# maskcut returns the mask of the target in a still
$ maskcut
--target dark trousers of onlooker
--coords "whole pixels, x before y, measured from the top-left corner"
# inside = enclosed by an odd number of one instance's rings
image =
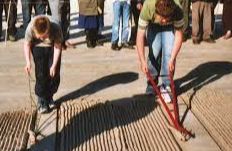
[[[136,31],[138,27],[138,23],[140,12],[137,8],[137,2],[135,1],[131,1],[131,10],[133,17],[136,29]]]
[[[86,27],[85,31],[87,44],[87,47],[95,47],[96,45],[97,40],[98,30],[99,29],[95,28],[88,29]]]
[[[225,33],[230,30],[232,33],[232,1],[230,0],[224,0],[223,3],[223,17],[222,15],[223,29],[224,33]]]
[[[64,41],[68,40],[69,36],[70,24],[70,0],[48,0],[50,9],[51,11],[52,18],[56,20],[60,23],[62,29]]]
[[[4,8],[6,19],[7,21],[8,17],[8,10],[9,10],[9,14],[8,27],[8,35],[12,35],[15,36],[17,31],[15,24],[16,24],[17,16],[17,0],[0,0],[0,37],[2,33],[2,24],[3,20],[2,19],[3,10]],[[11,4],[11,6],[8,5]],[[10,8],[10,11],[9,9]]]
[[[212,38],[213,33],[212,32],[212,19],[213,3],[211,2],[197,1],[192,3],[192,39],[195,40],[202,40],[200,39],[206,40]]]
[[[35,47],[32,49],[32,53],[35,65],[35,75],[36,79],[35,90],[35,94],[40,97],[45,98],[43,99],[47,100],[51,99],[55,92],[56,93],[57,92],[60,82],[60,73],[61,57],[59,60],[56,69],[56,73],[54,77],[52,78],[50,75],[50,67],[52,66],[53,60],[53,56],[54,50],[53,52],[53,47]]]
[[[61,19],[61,26],[63,34],[64,41],[68,40],[69,38],[70,22],[70,0],[64,0],[60,2]]]
[[[214,13],[214,11],[217,5],[219,0],[213,0],[213,5],[212,18],[212,30],[214,30],[215,26],[215,17],[216,17]]]
[[[131,11],[132,15],[130,16],[133,16],[135,26],[136,27],[132,28],[131,39],[132,43],[135,43],[136,39],[137,32],[138,28],[138,23],[140,12],[137,8],[137,2],[138,1],[135,0],[131,1]]]
[[[180,0],[180,4],[181,3],[184,16],[184,23],[185,21],[183,29],[184,39],[186,39],[190,36],[189,31],[189,20],[190,6],[191,3],[190,0]]]
[[[35,11],[35,15],[45,14],[46,10],[46,4],[44,0],[21,0],[22,6],[23,22],[23,26],[25,31],[28,25],[31,20],[32,10],[33,7]]]

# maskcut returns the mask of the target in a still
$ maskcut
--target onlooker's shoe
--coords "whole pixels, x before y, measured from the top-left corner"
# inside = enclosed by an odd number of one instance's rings
[[[184,36],[183,37],[183,42],[186,42],[188,38]]]
[[[24,27],[22,23],[19,27],[19,28],[23,28]]]
[[[232,37],[231,30],[228,30],[224,36],[222,37],[226,40]]]
[[[166,103],[170,103],[172,100],[171,92],[171,88],[168,86],[161,85],[160,87],[160,91],[163,98]]]
[[[88,40],[87,43],[87,47],[90,48],[95,48],[96,44],[97,43],[91,40]]]
[[[8,37],[10,41],[14,41],[12,42],[16,41],[16,36],[14,35],[9,35]]]
[[[98,34],[97,37],[98,39],[103,40],[101,39],[106,39],[106,36],[102,35],[103,34]]]
[[[4,37],[0,35],[0,42],[3,41],[4,41]]]
[[[194,45],[199,45],[200,44],[200,40],[194,39],[192,41]]]
[[[120,49],[120,48],[117,43],[112,43],[111,48],[111,49],[115,51],[119,51]]]
[[[210,38],[206,39],[203,39],[204,42],[211,43],[216,43],[216,41],[214,39]]]
[[[103,46],[104,45],[103,41],[102,41],[98,39],[96,42],[96,45],[99,46]]]
[[[185,33],[184,35],[183,33],[183,42],[185,42],[190,38],[189,34]]]
[[[63,42],[62,44],[62,50],[66,50],[67,48],[67,47]]]
[[[122,48],[133,49],[134,49],[133,45],[127,42],[126,43],[122,43]]]

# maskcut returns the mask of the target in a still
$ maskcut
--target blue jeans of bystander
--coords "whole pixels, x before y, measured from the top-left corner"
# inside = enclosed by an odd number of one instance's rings
[[[125,1],[121,2],[119,1],[115,1],[113,4],[114,22],[113,20],[112,31],[112,37],[111,42],[115,44],[116,43],[118,43],[119,39],[119,32],[120,18],[122,18],[122,34],[121,39],[122,43],[127,43],[129,40],[129,25],[130,9],[130,5],[129,3]]]

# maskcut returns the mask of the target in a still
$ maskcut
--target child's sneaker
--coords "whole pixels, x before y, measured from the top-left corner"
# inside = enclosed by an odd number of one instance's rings
[[[40,106],[38,109],[38,113],[42,114],[47,113],[48,113],[49,110],[47,106]]]
[[[50,108],[51,109],[56,108],[56,105],[54,100],[52,99],[51,98],[48,102],[48,104]]]
[[[145,93],[148,95],[155,95],[155,93],[152,86],[149,84],[148,83]]]
[[[166,103],[170,103],[172,100],[171,92],[171,88],[168,86],[161,85],[160,87],[160,91],[163,98]]]
[[[47,106],[46,101],[44,98],[38,96],[38,109],[37,107],[38,113],[43,114],[48,112],[49,111],[49,107]]]

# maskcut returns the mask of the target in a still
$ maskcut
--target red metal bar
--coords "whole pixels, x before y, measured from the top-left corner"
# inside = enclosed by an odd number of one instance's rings
[[[171,89],[171,91],[173,95],[172,103],[173,103],[174,110],[174,114],[175,118],[173,116],[170,110],[165,102],[157,85],[154,81],[149,71],[147,73],[147,77],[153,88],[153,89],[156,93],[160,99],[161,103],[165,109],[165,111],[166,111],[168,115],[171,120],[172,124],[173,124],[175,129],[182,133],[187,134],[190,136],[193,136],[193,134],[185,129],[180,123],[179,120],[179,113],[177,101],[177,98],[175,90],[174,82],[173,78],[171,74],[169,74]]]
[[[174,118],[171,113],[171,112],[168,107],[163,98],[161,95],[160,91],[157,86],[157,85],[154,81],[149,71],[147,73],[147,77],[151,84],[153,88],[154,91],[155,89],[156,94],[159,96],[161,103],[165,109],[168,114],[168,116],[169,116],[171,120],[174,125],[175,128],[178,129],[179,129],[179,124]]]
[[[175,119],[179,124],[179,111],[177,99],[175,88],[174,79],[173,81],[173,76],[170,72],[169,75],[169,77],[171,89],[171,94],[172,92],[173,98],[172,98],[174,113]]]

